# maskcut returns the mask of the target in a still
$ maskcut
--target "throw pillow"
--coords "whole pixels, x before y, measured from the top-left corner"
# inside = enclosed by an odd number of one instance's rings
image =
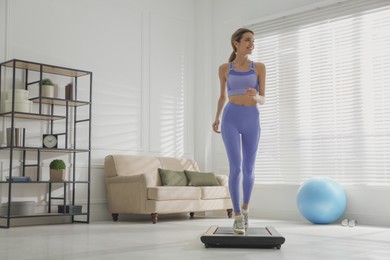
[[[186,176],[183,171],[176,171],[158,168],[159,173],[162,181],[163,186],[187,186],[188,182]]]
[[[188,180],[188,185],[191,186],[218,186],[220,185],[214,173],[212,172],[197,172],[184,170]]]

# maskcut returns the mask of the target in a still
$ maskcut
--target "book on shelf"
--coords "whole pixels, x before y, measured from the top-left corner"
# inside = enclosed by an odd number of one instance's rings
[[[11,182],[30,182],[32,181],[30,177],[24,176],[14,176],[12,177],[11,178]],[[9,181],[9,177],[7,177],[6,180]]]

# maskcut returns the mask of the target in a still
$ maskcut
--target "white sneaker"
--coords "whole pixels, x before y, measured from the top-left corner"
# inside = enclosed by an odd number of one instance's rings
[[[353,219],[351,220],[349,220],[348,225],[350,227],[355,227],[357,223],[357,220]]]
[[[245,230],[248,229],[248,224],[249,220],[248,222],[249,216],[249,210],[241,209],[241,212],[244,218],[245,226]]]
[[[238,215],[240,216],[235,216],[235,219],[233,227],[234,233],[239,234],[244,234],[245,232],[245,223],[244,216],[242,215]]]

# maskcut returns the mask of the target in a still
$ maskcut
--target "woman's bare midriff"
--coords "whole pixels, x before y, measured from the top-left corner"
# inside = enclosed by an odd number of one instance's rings
[[[253,98],[253,97],[245,95],[234,95],[229,97],[229,102],[237,105],[246,106],[254,106],[256,105],[256,101]]]

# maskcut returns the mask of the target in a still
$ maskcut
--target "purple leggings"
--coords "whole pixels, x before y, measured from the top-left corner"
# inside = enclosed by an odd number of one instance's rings
[[[258,106],[243,106],[232,103],[228,103],[225,107],[223,112],[221,130],[222,137],[224,142],[229,162],[230,171],[229,180],[229,189],[233,205],[234,212],[241,212],[240,207],[240,191],[239,191],[241,171],[241,165],[243,178],[242,182],[243,192],[243,203],[247,204],[249,203],[254,183],[254,165],[261,131],[260,126],[260,120]]]

